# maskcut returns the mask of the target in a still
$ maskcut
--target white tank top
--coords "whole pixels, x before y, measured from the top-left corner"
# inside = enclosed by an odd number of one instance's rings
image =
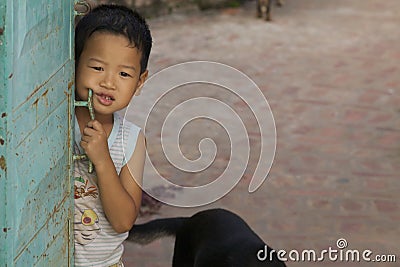
[[[106,217],[101,204],[95,171],[91,174],[88,173],[88,160],[79,160],[74,162],[74,196],[75,200],[74,225],[75,257],[75,266],[87,266],[106,267],[118,263],[123,253],[123,241],[128,237],[128,232],[120,234],[114,231]],[[122,168],[129,160],[134,152],[140,128],[126,120],[122,120],[118,114],[114,114],[114,122],[112,130],[108,140],[109,151],[117,172],[119,174]],[[79,144],[81,139],[81,135],[77,121],[75,117],[75,143],[74,147],[75,153],[83,154],[83,150]]]

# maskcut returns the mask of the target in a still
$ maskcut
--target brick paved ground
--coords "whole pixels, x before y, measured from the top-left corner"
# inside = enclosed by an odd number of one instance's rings
[[[158,217],[190,215],[198,210],[214,207],[225,207],[238,213],[275,249],[313,249],[320,251],[329,247],[336,248],[336,240],[343,237],[347,240],[349,249],[371,249],[375,254],[397,254],[397,263],[351,263],[323,261],[318,263],[300,262],[289,262],[287,266],[400,266],[400,196],[400,66],[400,2],[396,0],[324,0],[288,0],[282,9],[273,8],[273,23],[266,23],[254,18],[255,2],[250,0],[243,8],[201,13],[179,14],[151,20],[150,24],[155,41],[150,65],[151,74],[173,64],[193,60],[209,60],[227,64],[244,72],[258,85],[268,100],[274,115],[277,129],[277,147],[275,160],[267,180],[253,195],[247,192],[249,178],[256,164],[253,153],[244,179],[227,195],[215,203],[199,208],[178,208],[163,205],[157,215],[139,219],[143,221]],[[145,267],[170,266],[173,248],[173,239],[164,239],[143,247],[127,243],[124,258],[127,267]],[[147,135],[151,157],[162,173],[178,182],[183,179],[182,173],[170,167],[150,140],[159,139],[159,132],[148,129]],[[249,132],[251,145],[257,151],[259,144],[255,121],[244,104],[227,95],[225,100],[248,119],[246,126]],[[182,139],[182,150],[190,154],[193,141],[205,130],[194,127]],[[207,177],[216,177],[227,162],[226,153],[217,156],[216,164],[208,170]],[[159,111],[163,111],[185,98],[184,94],[173,94]],[[139,99],[144,102],[158,88],[147,88]],[[223,134],[217,134],[215,139],[224,147]],[[128,114],[133,118],[144,114]],[[152,125],[160,125],[160,121],[155,120]]]

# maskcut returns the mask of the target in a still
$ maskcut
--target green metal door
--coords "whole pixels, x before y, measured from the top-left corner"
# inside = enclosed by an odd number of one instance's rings
[[[71,120],[74,73],[73,48],[73,0],[56,1],[52,0],[0,0],[0,185],[0,266],[72,266],[72,248],[70,219],[73,207],[71,173]]]

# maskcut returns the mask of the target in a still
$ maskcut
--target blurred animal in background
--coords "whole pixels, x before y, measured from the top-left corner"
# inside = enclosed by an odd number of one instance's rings
[[[130,231],[127,241],[130,241],[141,244],[147,244],[159,238],[166,236],[176,236],[175,242],[172,267],[231,267],[235,266],[242,267],[286,267],[285,263],[280,260],[275,251],[266,244],[249,226],[241,217],[227,210],[221,209],[208,209],[197,213],[190,217],[180,217],[159,219],[153,220],[144,224],[134,225]]]
[[[271,21],[271,5],[273,1],[276,1],[276,5],[280,7],[283,5],[283,0],[257,0],[257,17],[265,19],[267,21]]]

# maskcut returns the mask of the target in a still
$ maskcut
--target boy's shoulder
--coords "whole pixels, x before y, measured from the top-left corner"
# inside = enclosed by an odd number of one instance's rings
[[[140,127],[126,118],[126,116],[121,116],[121,114],[115,113],[114,116],[114,127],[119,126],[117,127],[122,127],[122,128],[124,131],[137,132],[137,133],[141,131],[141,127]]]

